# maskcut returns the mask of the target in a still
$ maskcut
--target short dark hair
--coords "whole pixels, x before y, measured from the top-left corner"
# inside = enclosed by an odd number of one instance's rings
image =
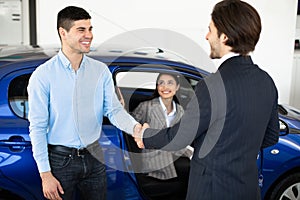
[[[215,5],[212,14],[211,14],[213,22],[218,31],[218,37],[223,33],[229,38],[225,44],[231,47],[233,52],[238,53],[242,55],[246,55],[250,52],[254,51],[256,45],[259,39],[261,30],[261,20],[259,15],[257,11],[249,4],[245,2],[238,0],[223,0]]]
[[[57,16],[57,31],[61,27],[68,31],[69,31],[72,26],[74,21],[81,20],[91,19],[91,17],[87,11],[82,8],[74,6],[70,6],[66,7],[59,12]]]

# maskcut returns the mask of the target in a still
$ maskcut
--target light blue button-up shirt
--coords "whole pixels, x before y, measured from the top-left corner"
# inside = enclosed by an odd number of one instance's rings
[[[112,76],[107,66],[103,63],[88,57],[84,55],[79,69],[76,72],[72,67],[70,62],[60,50],[59,53],[48,61],[38,67],[33,73],[30,79],[28,87],[29,103],[29,113],[28,117],[30,122],[29,128],[32,145],[33,155],[38,166],[39,172],[51,171],[49,163],[47,144],[61,145],[78,148],[85,147],[90,144],[99,139],[102,129],[103,116],[107,116],[113,125],[132,135],[134,126],[137,122],[125,111],[116,96]]]

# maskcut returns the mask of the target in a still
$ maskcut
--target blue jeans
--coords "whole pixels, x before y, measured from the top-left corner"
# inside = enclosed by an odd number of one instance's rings
[[[58,152],[51,150],[49,153],[49,157],[51,168],[52,173],[60,182],[64,191],[64,194],[60,196],[66,200],[74,200],[74,195],[79,192],[81,197],[80,199],[91,200],[106,200],[106,180],[105,165],[102,163],[91,154],[79,155],[81,156],[73,155],[69,155],[62,152]]]

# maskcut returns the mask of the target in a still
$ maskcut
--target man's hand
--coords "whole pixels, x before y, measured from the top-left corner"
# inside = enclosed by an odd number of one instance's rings
[[[143,133],[145,129],[150,128],[149,124],[148,123],[144,123],[142,127],[142,131]]]
[[[140,132],[138,132],[133,135],[134,137],[135,142],[136,142],[138,147],[141,148],[145,148],[143,142],[142,138],[143,139],[142,135],[145,129],[148,128],[149,128],[149,124],[145,123],[144,122],[142,129],[141,128]]]
[[[139,148],[144,148],[140,146],[143,146],[142,141],[142,140],[137,141],[136,139],[137,137],[141,137],[142,125],[139,123],[135,125],[134,130],[133,136]]]
[[[47,199],[54,200],[62,200],[62,198],[60,196],[60,194],[64,194],[64,193],[63,189],[58,180],[54,177],[50,171],[48,172],[44,172],[40,173],[40,174],[42,181],[43,191],[44,195]]]
[[[142,129],[142,125],[139,123],[138,123],[134,126],[133,135],[138,135]]]

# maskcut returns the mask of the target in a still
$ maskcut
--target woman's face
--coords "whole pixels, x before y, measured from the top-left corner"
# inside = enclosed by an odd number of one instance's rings
[[[179,88],[179,86],[176,82],[175,79],[170,75],[164,74],[160,76],[157,82],[157,88],[158,92],[162,99],[173,99],[174,94],[175,95]]]

